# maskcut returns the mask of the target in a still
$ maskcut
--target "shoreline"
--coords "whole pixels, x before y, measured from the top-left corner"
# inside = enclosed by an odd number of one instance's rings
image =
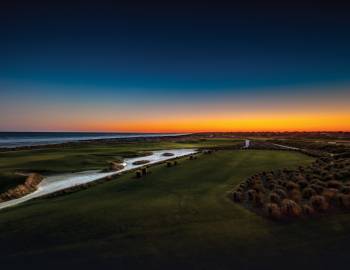
[[[160,135],[158,134],[153,136],[139,135],[132,136],[128,137],[104,138],[88,139],[75,140],[63,142],[51,143],[46,143],[31,145],[22,146],[0,147],[0,152],[6,152],[22,150],[30,150],[43,149],[61,147],[59,146],[65,147],[76,146],[81,144],[96,143],[110,144],[122,142],[133,142],[148,141],[171,140],[171,139],[187,137],[193,135],[193,133],[182,133],[180,134],[168,134]]]

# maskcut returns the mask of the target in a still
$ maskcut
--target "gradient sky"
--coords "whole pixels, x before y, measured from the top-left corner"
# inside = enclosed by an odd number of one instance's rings
[[[199,131],[350,130],[350,5],[345,3],[325,4],[321,1],[280,1],[276,3],[265,1],[223,4],[218,1],[187,1],[183,4],[179,1],[163,1],[159,3],[146,1],[117,4],[110,1],[60,1],[56,4],[52,1],[9,1],[0,4],[0,131],[117,131],[172,132]]]

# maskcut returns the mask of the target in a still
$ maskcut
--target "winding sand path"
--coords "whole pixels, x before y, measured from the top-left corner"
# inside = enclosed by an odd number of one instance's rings
[[[279,144],[274,144],[273,142],[273,145],[283,148],[294,150],[302,150],[300,148],[292,147]]]
[[[46,177],[38,186],[38,189],[34,192],[20,198],[0,203],[0,209],[11,207],[29,200],[53,193],[60,190],[83,184],[98,180],[108,176],[114,175],[133,169],[144,166],[145,165],[133,165],[134,162],[147,159],[150,162],[147,165],[156,163],[171,159],[196,153],[198,151],[194,149],[178,149],[174,150],[167,150],[153,151],[151,155],[144,157],[128,158],[124,160],[124,168],[118,171],[112,172],[91,171],[87,171],[75,173],[69,173]],[[163,153],[173,153],[173,156],[164,156]]]

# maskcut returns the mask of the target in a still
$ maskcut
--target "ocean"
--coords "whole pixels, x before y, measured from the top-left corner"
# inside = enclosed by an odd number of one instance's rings
[[[91,140],[103,139],[124,138],[152,137],[173,136],[184,135],[186,134],[170,133],[107,133],[99,133],[77,132],[0,132],[0,148],[11,148],[25,146],[45,145],[52,144],[58,144],[68,142]]]

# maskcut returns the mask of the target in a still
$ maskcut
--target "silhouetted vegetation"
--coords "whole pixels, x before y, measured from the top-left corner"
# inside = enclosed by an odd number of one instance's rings
[[[234,202],[239,203],[259,213],[274,219],[292,219],[302,217],[307,217],[339,210],[350,209],[350,159],[335,155],[327,157],[323,156],[315,160],[310,166],[304,167],[300,167],[295,170],[282,169],[275,171],[257,173],[238,185],[232,193],[231,197]]]

